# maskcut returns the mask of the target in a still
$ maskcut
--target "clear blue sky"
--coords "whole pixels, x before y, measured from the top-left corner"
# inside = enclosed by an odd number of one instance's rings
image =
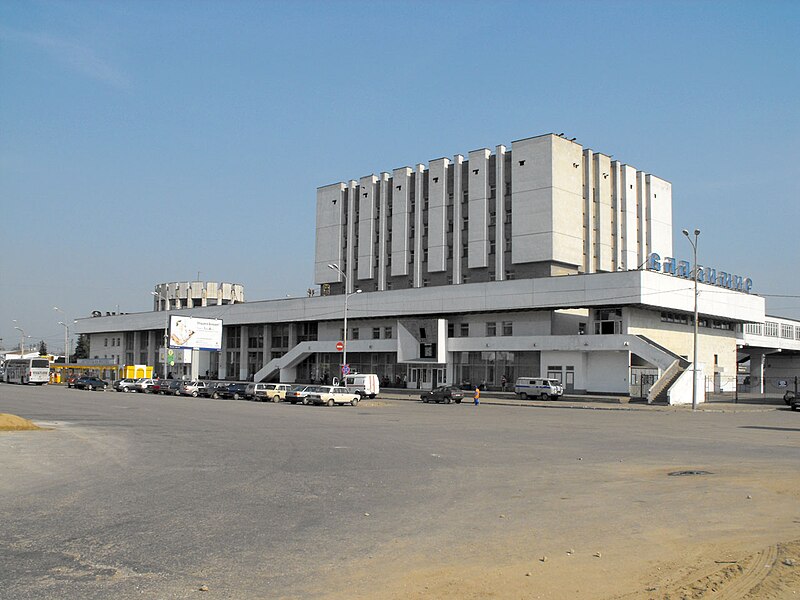
[[[0,338],[8,349],[19,343],[12,318],[36,341],[44,339],[53,350],[63,347],[60,307],[73,319],[95,310],[149,311],[155,283],[199,278],[243,283],[248,301],[302,294],[313,284],[315,190],[319,186],[548,132],[565,132],[581,143],[673,182],[674,254],[691,259],[691,249],[679,230],[701,228],[700,263],[752,277],[756,293],[795,297],[768,297],[768,313],[800,318],[800,151],[800,35],[800,2],[211,2],[70,2],[0,2],[0,190],[2,249],[0,272]]]

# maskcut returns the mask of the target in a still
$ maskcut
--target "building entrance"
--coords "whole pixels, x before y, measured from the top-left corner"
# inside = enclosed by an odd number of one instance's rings
[[[423,366],[409,366],[408,370],[407,387],[413,389],[433,389],[447,383],[446,378],[446,367],[438,365],[427,365]]]

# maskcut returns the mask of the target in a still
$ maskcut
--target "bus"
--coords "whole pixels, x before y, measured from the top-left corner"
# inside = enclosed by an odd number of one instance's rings
[[[4,369],[4,381],[7,383],[30,384],[41,385],[49,383],[50,367],[50,363],[48,359],[44,358],[30,358],[28,359],[10,359],[5,362]]]

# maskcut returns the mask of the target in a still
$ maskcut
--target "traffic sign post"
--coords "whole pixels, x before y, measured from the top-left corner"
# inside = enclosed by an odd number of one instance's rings
[[[346,375],[350,373],[350,369],[349,365],[345,364],[343,366],[342,364],[341,370],[343,375]]]

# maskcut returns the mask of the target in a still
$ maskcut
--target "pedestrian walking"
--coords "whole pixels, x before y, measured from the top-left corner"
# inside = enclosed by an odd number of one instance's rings
[[[504,374],[501,378],[501,389],[504,393],[506,391],[507,379],[505,375]]]
[[[474,405],[477,406],[480,404],[480,388],[479,386],[475,388],[474,397]]]

